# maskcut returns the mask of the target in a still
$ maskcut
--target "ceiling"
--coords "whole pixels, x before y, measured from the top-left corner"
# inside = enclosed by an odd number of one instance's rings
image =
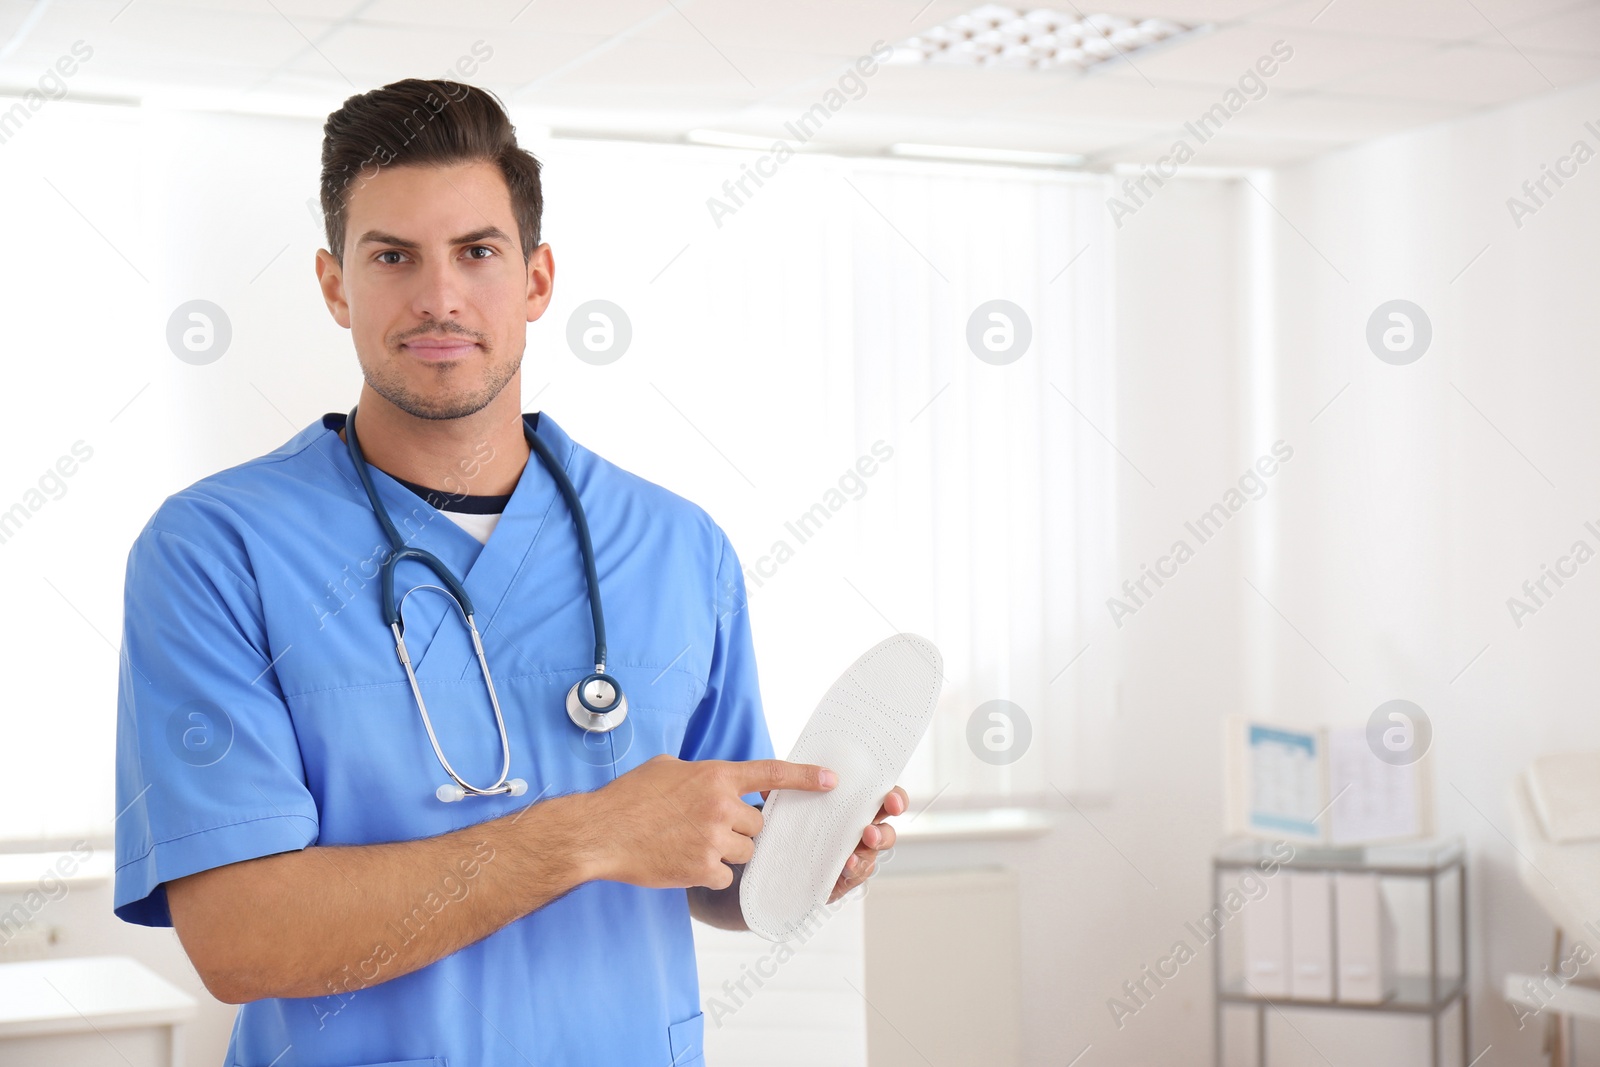
[[[493,50],[466,80],[499,93],[519,121],[556,129],[675,139],[697,129],[770,137],[818,103],[874,41],[897,42],[978,6],[970,0],[451,0],[0,0],[0,88],[14,95],[30,87],[81,39],[95,51],[68,83],[73,97],[158,100],[181,105],[321,116],[347,96],[404,77],[443,77],[461,58]],[[810,146],[870,152],[903,142],[1078,154],[1091,166],[1154,161],[1272,48],[1293,48],[1256,99],[1246,99],[1195,155],[1197,166],[1281,165],[1396,131],[1431,124],[1600,78],[1600,0],[1102,0],[1081,10],[1068,1],[1051,6],[1072,14],[1108,12],[1210,25],[1215,29],[1087,73],[933,65],[882,65],[829,118]]]

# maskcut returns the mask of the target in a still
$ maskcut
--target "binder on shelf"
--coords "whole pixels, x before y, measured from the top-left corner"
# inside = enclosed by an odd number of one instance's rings
[[[1289,994],[1292,1000],[1333,1000],[1333,882],[1326,872],[1286,871],[1290,937]]]
[[[1244,908],[1243,938],[1245,955],[1244,970],[1245,986],[1243,991],[1248,995],[1270,998],[1281,998],[1289,996],[1289,894],[1282,885],[1274,885],[1262,896]]]
[[[1222,843],[1212,856],[1212,909],[1235,911],[1234,924],[1220,929],[1214,946],[1217,981],[1212,999],[1217,1062],[1231,1062],[1232,1009],[1250,1009],[1260,1027],[1269,1021],[1268,1008],[1331,1010],[1341,1029],[1345,1020],[1414,1018],[1429,1022],[1428,1061],[1443,1063],[1452,1044],[1467,1048],[1467,930],[1464,916],[1467,874],[1464,845],[1460,838],[1384,844],[1287,847],[1284,841],[1240,836]],[[1413,974],[1397,949],[1396,929],[1422,922],[1422,932],[1439,940],[1427,954],[1425,973]],[[1247,1061],[1269,1063],[1263,1043]],[[1461,1038],[1455,1038],[1448,1018],[1461,1021]]]
[[[1395,933],[1393,920],[1382,891],[1379,876],[1371,872],[1337,872],[1334,877],[1337,948],[1337,999],[1342,1002],[1376,1004],[1389,1000],[1396,991],[1394,951]]]

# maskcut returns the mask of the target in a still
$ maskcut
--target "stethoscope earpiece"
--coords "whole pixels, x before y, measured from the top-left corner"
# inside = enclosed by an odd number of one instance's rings
[[[438,800],[447,803],[458,802],[466,798],[467,790],[461,784],[447,783],[438,787],[435,794]],[[500,789],[482,790],[475,790],[475,795],[491,795],[497,792],[503,792],[513,797],[523,796],[527,791],[527,784],[525,780],[517,778],[507,781]]]

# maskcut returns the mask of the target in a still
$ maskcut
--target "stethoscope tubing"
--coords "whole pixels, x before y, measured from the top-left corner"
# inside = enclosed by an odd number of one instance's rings
[[[508,779],[511,757],[505,720],[492,679],[471,599],[464,585],[441,559],[427,550],[407,545],[381,502],[355,431],[356,408],[352,408],[345,423],[345,442],[372,510],[392,548],[380,565],[379,576],[384,619],[394,636],[396,655],[404,669],[434,754],[452,782],[440,787],[436,794],[443,801],[459,800],[467,796],[522,795],[527,787],[523,779]],[[434,589],[449,596],[468,629],[495,717],[502,755],[502,771],[493,786],[479,787],[468,783],[451,765],[438,741],[405,643],[403,612],[404,599],[420,588]],[[606,638],[595,556],[586,516],[576,489],[550,449],[524,421],[522,426],[531,450],[552,476],[572,517],[581,551],[595,637],[594,652],[595,672],[576,683],[567,696],[567,711],[573,722],[587,731],[610,731],[627,716],[626,700],[614,678],[605,673]],[[444,586],[415,586],[396,600],[395,571],[398,562],[410,558],[428,567]],[[589,691],[592,682],[611,694],[611,699],[598,705],[591,702]]]

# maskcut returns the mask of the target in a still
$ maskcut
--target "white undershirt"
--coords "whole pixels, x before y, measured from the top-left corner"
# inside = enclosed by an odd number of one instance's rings
[[[479,514],[451,511],[442,511],[441,513],[467,532],[482,544],[486,543],[501,516],[500,513]]]

